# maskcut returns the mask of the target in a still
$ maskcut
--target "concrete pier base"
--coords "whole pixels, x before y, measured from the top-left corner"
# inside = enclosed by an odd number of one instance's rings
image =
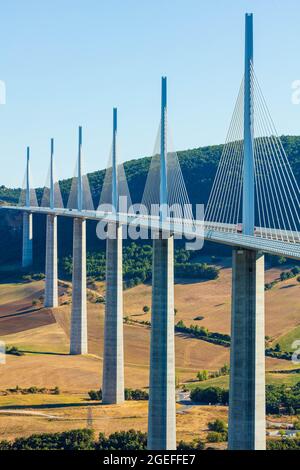
[[[31,266],[33,262],[33,236],[32,217],[33,219],[32,213],[24,212],[23,215],[23,231],[22,254],[22,268],[26,268]]]
[[[174,241],[171,237],[167,239],[158,239],[153,241],[153,265],[152,288],[151,346],[150,359],[150,385],[148,429],[148,450],[176,450],[176,414],[175,383],[175,358],[174,335],[174,263],[173,259],[174,249]]]
[[[115,231],[116,239],[108,238],[106,248],[106,292],[105,315],[104,344],[103,378],[102,391],[102,402],[106,404],[119,404],[124,402],[124,357],[123,334],[123,286],[122,263],[122,226],[115,226],[108,229]]]
[[[53,215],[47,215],[46,242],[46,268],[45,291],[45,300],[44,304],[46,308],[47,307],[54,308],[58,306],[58,288],[57,265],[57,216]]]
[[[256,251],[233,249],[232,296],[231,356],[230,369],[229,430],[229,450],[264,450],[266,446],[265,395],[265,338],[264,315],[264,256]]]
[[[70,354],[76,355],[85,354],[88,352],[87,332],[87,308],[86,285],[86,221],[84,220],[75,218],[73,224],[73,263],[72,286],[72,307],[71,326],[70,349]]]

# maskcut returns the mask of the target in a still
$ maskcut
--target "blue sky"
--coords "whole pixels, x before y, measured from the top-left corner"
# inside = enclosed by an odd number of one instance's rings
[[[0,79],[6,83],[6,105],[0,105],[0,137],[1,185],[20,186],[23,178],[26,146],[31,145],[33,184],[44,185],[48,168],[50,136],[55,138],[57,175],[61,178],[73,175],[77,148],[77,126],[83,125],[85,165],[87,171],[105,168],[111,144],[112,106],[119,108],[119,156],[122,161],[152,153],[159,120],[160,108],[160,75],[168,75],[169,120],[176,149],[183,149],[224,142],[243,71],[244,27],[244,12],[254,12],[256,72],[279,133],[300,134],[300,107],[291,103],[291,83],[300,78],[300,35],[299,28],[300,0],[139,0],[11,0],[1,5],[0,52]]]

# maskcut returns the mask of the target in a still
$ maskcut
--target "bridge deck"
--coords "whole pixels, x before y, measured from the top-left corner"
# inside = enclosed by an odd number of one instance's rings
[[[161,230],[172,233],[176,236],[181,236],[183,235],[189,239],[196,238],[237,247],[256,250],[275,255],[300,260],[300,240],[295,238],[294,233],[284,232],[283,237],[285,241],[276,240],[273,229],[267,229],[257,228],[255,236],[249,236],[236,232],[234,226],[230,226],[225,224],[217,224],[213,222],[189,221],[183,221],[179,219],[171,219],[167,222],[162,224],[157,217],[120,213],[116,214],[85,210],[81,211],[66,209],[54,209],[39,207],[1,206],[0,209],[5,210],[23,211],[47,215],[47,214],[75,218],[80,218],[99,221],[104,219],[110,222],[118,222],[124,225],[136,225],[156,231]]]

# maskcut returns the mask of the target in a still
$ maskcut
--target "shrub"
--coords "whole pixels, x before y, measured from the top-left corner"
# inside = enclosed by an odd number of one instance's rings
[[[45,279],[45,274],[43,273],[34,273],[33,275],[32,273],[32,277],[31,275],[32,280],[36,280],[36,281]]]
[[[23,352],[19,350],[16,346],[6,346],[6,354],[8,354],[18,356],[23,356],[24,354]]]
[[[208,424],[208,428],[210,431],[214,431],[220,433],[228,432],[227,431],[227,426],[225,422],[219,419],[217,419],[213,422],[209,422]]]
[[[271,281],[273,282],[267,283],[265,285],[265,291],[271,290],[276,284],[276,281]]]
[[[208,433],[207,437],[207,441],[211,443],[215,443],[228,441],[227,440],[227,434],[218,432],[212,431]]]
[[[295,266],[291,269],[291,273],[295,276],[299,274],[300,274],[300,268],[299,266]]]
[[[101,389],[98,391],[92,390],[88,392],[88,394],[91,400],[100,401],[102,400],[102,391]]]
[[[195,449],[198,450],[203,450],[205,449],[205,445],[203,441],[199,439],[200,440],[196,440],[195,443]]]
[[[293,426],[295,430],[300,430],[300,419],[299,419],[293,423]]]
[[[12,450],[12,444],[8,441],[3,441],[5,440],[1,441],[0,442],[0,451],[7,450]]]
[[[206,381],[208,378],[208,371],[206,370],[202,370],[204,371],[200,371],[197,373],[197,377],[199,381]]]
[[[177,446],[177,450],[185,451],[186,450],[203,450],[205,449],[205,445],[203,441],[199,439],[197,441],[197,439],[191,442],[180,441]]]
[[[129,400],[127,401],[134,400],[147,400],[149,399],[149,395],[146,391],[138,389],[132,390],[134,389],[125,388],[125,400]]]
[[[195,446],[193,442],[186,442],[181,440],[178,444],[177,446],[177,450],[183,451],[194,450],[195,448]]]
[[[267,443],[267,450],[300,450],[300,439],[282,439],[278,440],[268,440]]]

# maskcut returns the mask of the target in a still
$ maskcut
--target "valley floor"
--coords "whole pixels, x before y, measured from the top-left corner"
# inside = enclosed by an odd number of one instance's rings
[[[44,309],[42,305],[44,281],[38,281],[25,284],[0,284],[0,340],[11,346],[15,346],[24,352],[23,356],[6,355],[6,364],[1,364],[0,395],[0,439],[10,439],[34,433],[59,431],[92,425],[96,432],[110,433],[117,430],[139,429],[146,432],[147,424],[147,402],[128,402],[119,406],[103,406],[88,400],[87,391],[101,388],[103,342],[104,304],[88,302],[88,323],[89,355],[80,357],[68,355],[69,342],[71,286],[64,282],[60,288],[60,306],[56,309]],[[230,305],[231,267],[224,267],[218,280],[190,284],[177,280],[175,288],[176,315],[175,322],[183,320],[186,325],[197,324],[215,332],[230,333]],[[143,307],[151,304],[151,286],[141,285],[124,292],[124,317],[128,317],[128,322],[124,324],[125,348],[125,386],[131,388],[148,388],[150,328],[134,322],[150,321],[150,313],[143,314]],[[285,350],[291,350],[291,344],[297,337],[300,325],[300,311],[299,283],[295,278],[276,284],[266,295],[266,331],[271,345],[278,342],[283,345]],[[197,372],[203,368],[213,372],[229,361],[229,349],[182,335],[176,335],[176,366],[177,382],[184,383],[189,387],[216,385],[228,388],[228,376],[199,383],[195,382]],[[207,433],[207,423],[215,418],[227,419],[227,408],[197,406],[185,408],[177,404],[177,423],[178,439],[191,440]],[[300,374],[289,373],[297,367],[290,361],[266,358],[267,382],[292,384],[300,380]],[[18,386],[23,388],[33,386],[50,388],[59,387],[61,395],[14,395],[1,396],[1,391]],[[281,272],[278,268],[266,271],[266,282],[277,279]],[[96,286],[99,294],[104,293],[104,285],[100,283]],[[195,317],[203,317],[200,321]]]

